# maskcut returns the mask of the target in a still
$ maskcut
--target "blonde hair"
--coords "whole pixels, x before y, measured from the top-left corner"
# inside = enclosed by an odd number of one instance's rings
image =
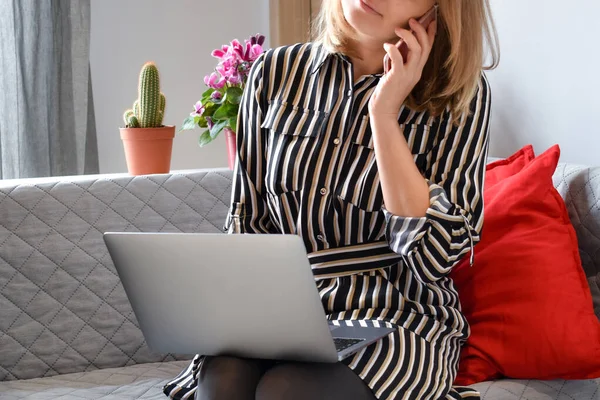
[[[469,111],[469,106],[477,88],[482,70],[494,69],[498,65],[500,54],[497,33],[491,13],[489,0],[437,0],[439,5],[437,33],[431,53],[423,72],[421,80],[415,87],[407,100],[408,107],[417,111],[426,111],[435,116],[441,115],[446,108],[456,117]],[[313,41],[322,44],[329,52],[339,52],[352,57],[358,57],[355,47],[356,39],[356,32],[348,23],[344,17],[340,0],[323,0],[320,12],[313,24]],[[490,65],[484,65],[484,39],[489,46],[491,61]]]

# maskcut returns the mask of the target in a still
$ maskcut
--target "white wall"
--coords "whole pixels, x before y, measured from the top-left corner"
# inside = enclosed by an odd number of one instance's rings
[[[214,70],[217,61],[210,56],[210,52],[235,38],[243,39],[258,32],[269,35],[268,0],[214,0],[92,0],[91,64],[101,173],[126,172],[126,164],[118,128],[123,125],[122,113],[131,106],[137,95],[137,81],[140,68],[147,61],[154,60],[157,64],[161,74],[161,87],[167,98],[165,124],[180,126],[205,88],[203,77]],[[224,135],[202,149],[196,144],[200,130],[182,132],[176,136],[173,149],[172,170],[211,167],[227,167],[227,159]]]
[[[561,161],[600,166],[600,55],[597,42],[600,37],[600,2],[596,0],[574,0],[570,2],[555,0],[491,0],[493,10],[499,33],[502,53],[500,67],[488,73],[493,93],[493,105],[491,155],[502,157],[507,156],[525,144],[532,143],[537,155],[557,142],[562,149]]]
[[[491,0],[501,42],[502,57],[500,67],[488,73],[493,92],[493,105],[491,155],[500,157],[507,156],[525,144],[533,143],[538,154],[556,142],[562,147],[562,161],[600,165],[600,58],[595,41],[600,37],[600,24],[596,21],[600,12],[600,3],[596,0],[575,0],[571,3],[555,0]],[[122,125],[121,115],[136,97],[138,68],[147,60],[156,60],[161,71],[163,89],[168,99],[166,123],[180,125],[199,95],[204,90],[203,77],[215,67],[209,52],[234,37],[241,38],[256,32],[268,34],[268,0],[221,0],[218,5],[210,0],[92,0],[92,23],[91,56],[101,173],[124,172],[126,168],[118,127]],[[199,130],[178,135],[174,144],[172,169],[227,166],[224,137],[201,149],[196,143]]]

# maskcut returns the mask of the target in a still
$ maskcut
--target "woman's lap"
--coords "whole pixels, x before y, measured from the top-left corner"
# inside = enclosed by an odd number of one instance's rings
[[[212,357],[206,356],[203,362],[198,375],[198,386],[196,390],[195,398],[203,400],[254,400],[256,388],[263,374],[272,364],[267,361],[223,356],[221,357]]]
[[[238,400],[251,399],[267,400],[283,398],[292,400],[308,398],[372,400],[410,399],[431,400],[465,398],[451,387],[456,374],[460,349],[460,336],[441,336],[431,342],[409,330],[400,328],[389,336],[366,348],[355,356],[334,364],[283,362],[243,359],[231,357],[206,357],[194,374],[195,383],[187,389],[182,389],[180,396],[191,390],[196,392],[197,399],[208,400],[216,399],[225,400],[230,398]],[[469,398],[478,398],[476,392],[471,392]]]
[[[344,400],[348,399],[363,400],[376,400],[368,386],[344,364],[340,363],[331,364],[313,363],[281,363],[266,371],[259,383],[256,393],[256,400],[275,400],[279,399],[300,400],[306,399],[321,400]]]
[[[374,395],[361,379],[342,363],[327,364],[319,363],[277,362],[229,357],[207,357],[201,369],[198,379],[198,387],[196,393],[196,400],[227,400],[231,399],[242,400],[315,399],[339,400],[351,398],[357,400],[375,400]]]

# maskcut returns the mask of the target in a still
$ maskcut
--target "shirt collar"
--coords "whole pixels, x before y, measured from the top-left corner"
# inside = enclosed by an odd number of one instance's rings
[[[316,53],[312,60],[311,66],[310,73],[313,74],[318,71],[325,62],[329,57],[335,54],[330,52],[321,44],[314,45],[317,47]]]
[[[332,57],[337,56],[349,62],[350,62],[348,57],[342,53],[338,52],[331,52],[324,48],[322,44],[319,43],[314,45],[317,47],[316,53],[313,59],[312,58],[310,73],[311,75],[317,72],[321,68],[328,58]],[[381,78],[383,75],[383,73],[369,75],[376,78]]]

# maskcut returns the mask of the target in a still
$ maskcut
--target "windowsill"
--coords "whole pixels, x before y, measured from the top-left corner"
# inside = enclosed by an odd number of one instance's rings
[[[19,185],[34,185],[55,182],[59,181],[78,182],[90,180],[109,179],[113,179],[129,177],[134,177],[127,173],[111,173],[109,174],[94,174],[82,175],[60,176],[47,177],[29,178],[10,179],[0,180],[0,188],[5,187],[13,187]],[[174,170],[167,174],[145,175],[149,177],[165,175],[188,174],[203,171],[217,171],[230,172],[229,168],[225,167],[217,167],[213,168],[190,169],[184,170]]]
[[[12,187],[24,184],[33,185],[61,181],[76,182],[80,181],[104,179],[114,179],[128,177],[133,177],[127,173],[111,173],[109,174],[94,174],[82,175],[62,176],[46,177],[32,178],[10,179],[0,180],[0,188],[5,187]],[[213,168],[190,169],[184,170],[174,170],[167,174],[157,174],[156,176],[164,175],[183,174],[188,174],[201,171],[220,171],[228,173],[231,173],[228,167],[215,167]],[[497,157],[488,157],[488,163],[501,159]],[[151,177],[156,175],[147,175]]]

